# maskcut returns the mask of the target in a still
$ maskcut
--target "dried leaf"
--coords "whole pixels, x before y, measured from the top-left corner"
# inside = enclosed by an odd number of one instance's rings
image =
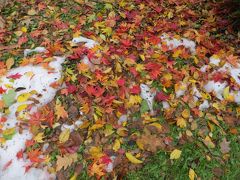
[[[63,168],[64,170],[75,162],[77,161],[77,153],[73,153],[75,154],[65,154],[62,158],[61,156],[57,156],[56,169],[57,172],[61,170]]]

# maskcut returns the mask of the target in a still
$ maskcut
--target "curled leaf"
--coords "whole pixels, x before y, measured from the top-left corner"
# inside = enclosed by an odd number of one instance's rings
[[[130,153],[128,152],[125,153],[125,154],[128,160],[134,164],[139,164],[143,162],[144,161],[142,161],[138,159]]]

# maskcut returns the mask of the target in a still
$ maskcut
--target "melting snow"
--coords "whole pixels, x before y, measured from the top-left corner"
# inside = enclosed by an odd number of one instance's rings
[[[170,37],[168,34],[163,34],[160,38],[165,42],[169,49],[170,50],[174,49],[180,46],[184,46],[184,47],[189,49],[192,54],[195,54],[196,52],[196,44],[195,42],[185,38],[182,38],[178,39]]]
[[[142,99],[146,100],[149,108],[152,114],[154,112],[153,109],[153,104],[154,98],[156,94],[156,92],[152,93],[154,92],[151,92],[150,88],[145,84],[141,84],[140,86],[141,90],[141,94],[140,95]]]
[[[24,129],[21,134],[16,126],[19,123],[18,118],[21,116],[22,119],[28,119],[29,115],[34,112],[40,107],[50,102],[55,96],[57,89],[51,87],[51,84],[56,82],[61,79],[62,68],[62,64],[66,58],[62,57],[54,57],[55,60],[49,63],[50,69],[46,69],[39,65],[29,65],[13,69],[8,72],[7,75],[0,78],[0,87],[6,90],[6,94],[11,90],[21,89],[16,92],[15,100],[24,93],[28,93],[31,97],[24,102],[14,102],[9,108],[10,114],[7,115],[7,122],[5,122],[3,126],[3,130],[10,129],[8,128],[16,127],[16,133],[11,140],[7,140],[4,144],[0,146],[0,180],[13,180],[17,179],[22,180],[40,180],[55,179],[55,174],[49,174],[46,168],[42,169],[32,168],[25,174],[25,167],[31,164],[29,160],[25,158],[17,160],[16,154],[21,150],[25,150],[25,141],[32,138],[32,134],[30,133],[28,129]],[[72,40],[73,43],[78,43],[83,42],[87,48],[93,48],[97,43],[93,40],[82,37],[79,37]],[[41,53],[45,52],[47,50],[43,47],[37,47],[34,49],[28,49],[24,50],[24,55],[25,57],[32,52]],[[17,113],[18,115],[17,117],[16,114],[18,107],[24,104],[32,104],[32,109],[28,112],[24,110]],[[82,120],[79,120],[73,125],[66,128],[73,128],[82,124]],[[84,63],[90,63],[89,59],[85,57]],[[3,171],[4,167],[7,163],[11,162],[9,166]],[[9,77],[15,75],[21,75],[15,79]],[[0,118],[4,116],[4,114],[0,112]],[[32,101],[34,99],[40,102],[35,104],[36,101]],[[4,98],[0,93],[0,99]]]
[[[34,66],[30,65],[16,68],[9,71],[7,75],[1,78],[0,86],[8,91],[11,89],[15,90],[19,88],[23,90],[16,92],[16,98],[24,93],[28,93],[33,92],[31,98],[40,101],[37,105],[31,99],[27,100],[24,102],[16,102],[9,107],[10,112],[7,116],[7,121],[8,122],[4,123],[3,130],[15,127],[19,122],[16,116],[17,109],[20,105],[27,104],[33,104],[33,108],[31,109],[30,114],[36,111],[38,107],[42,106],[50,102],[54,97],[56,93],[57,89],[55,89],[50,86],[51,84],[60,80],[62,68],[61,65],[64,61],[64,58],[60,57],[55,57],[55,61],[52,62],[48,65],[55,70],[47,70],[40,66]],[[0,149],[0,172],[1,170],[0,178],[1,180],[14,179],[22,179],[26,180],[41,179],[48,179],[54,175],[49,175],[46,170],[31,168],[29,172],[25,173],[25,167],[30,164],[31,164],[29,160],[23,159],[18,160],[16,156],[17,152],[25,149],[25,142],[32,138],[32,134],[26,129],[20,134],[16,126],[16,133],[11,140],[7,140],[5,144],[4,143]],[[9,77],[16,74],[22,75],[17,79],[14,80]],[[5,170],[3,170],[4,166],[11,160],[13,160],[9,167]],[[27,113],[23,109],[19,115],[25,116],[27,120]],[[0,95],[0,99],[2,99],[2,95]],[[0,114],[3,116],[3,113]],[[41,96],[38,95],[41,94]]]

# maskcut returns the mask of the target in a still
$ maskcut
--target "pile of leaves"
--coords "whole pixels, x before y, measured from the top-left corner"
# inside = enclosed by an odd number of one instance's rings
[[[149,161],[151,156],[159,151],[167,153],[168,164],[173,164],[181,161],[182,146],[195,142],[196,149],[202,149],[202,156],[208,161],[219,161],[223,166],[221,173],[213,171],[213,176],[218,177],[229,172],[229,168],[224,163],[230,162],[232,158],[240,158],[230,156],[230,143],[239,143],[239,123],[240,108],[238,104],[227,99],[220,101],[214,94],[205,92],[202,87],[206,79],[210,79],[209,74],[200,72],[200,68],[209,61],[209,57],[214,54],[219,56],[225,62],[239,61],[237,46],[239,40],[236,33],[229,28],[223,31],[222,27],[230,23],[218,16],[216,7],[214,2],[207,2],[200,0],[180,0],[158,1],[152,0],[116,1],[112,0],[92,1],[77,0],[73,1],[58,0],[34,1],[19,0],[8,2],[8,7],[2,9],[2,23],[0,31],[1,68],[0,74],[4,74],[6,69],[6,62],[13,58],[14,66],[32,63],[37,64],[45,62],[46,56],[63,55],[67,57],[64,66],[63,76],[64,88],[59,91],[54,101],[39,109],[29,120],[31,131],[34,135],[33,139],[26,143],[27,148],[23,153],[27,153],[28,158],[35,163],[44,163],[49,166],[49,171],[57,173],[58,179],[72,179],[94,177],[98,179],[102,177],[109,178],[124,178],[128,172],[141,169],[143,165]],[[177,98],[175,93],[180,89],[179,81],[185,81],[200,88],[203,96],[215,104],[204,111],[199,110],[198,105],[192,103],[192,91],[188,91],[182,96]],[[168,49],[162,42],[160,37],[164,32],[178,39],[184,37],[197,42],[196,55],[192,54],[189,49],[182,46],[175,49]],[[151,93],[156,93],[152,112],[147,103],[141,96],[141,84],[149,85]],[[72,38],[82,35],[97,41],[98,45],[91,49],[85,48],[83,44],[74,44],[70,42]],[[39,46],[47,46],[48,53],[43,56],[36,54],[24,59],[21,51],[26,48],[33,48]],[[192,178],[201,177],[197,169],[199,162],[197,158],[187,165],[189,172],[183,175]],[[218,74],[217,81],[225,80],[232,82],[232,86],[237,86],[229,76]],[[85,55],[90,59],[92,66],[88,66],[82,62]],[[171,107],[164,109],[162,101],[167,101]],[[229,136],[235,136],[235,142],[228,141]],[[73,126],[73,130],[64,127]]]

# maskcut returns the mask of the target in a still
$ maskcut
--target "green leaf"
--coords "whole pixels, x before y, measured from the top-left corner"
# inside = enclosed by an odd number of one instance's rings
[[[144,100],[141,102],[141,106],[140,110],[141,114],[142,114],[148,111],[149,109],[148,105],[146,100]]]
[[[9,107],[10,106],[14,103],[16,95],[16,92],[12,89],[8,91],[9,92],[2,95],[5,106]]]

